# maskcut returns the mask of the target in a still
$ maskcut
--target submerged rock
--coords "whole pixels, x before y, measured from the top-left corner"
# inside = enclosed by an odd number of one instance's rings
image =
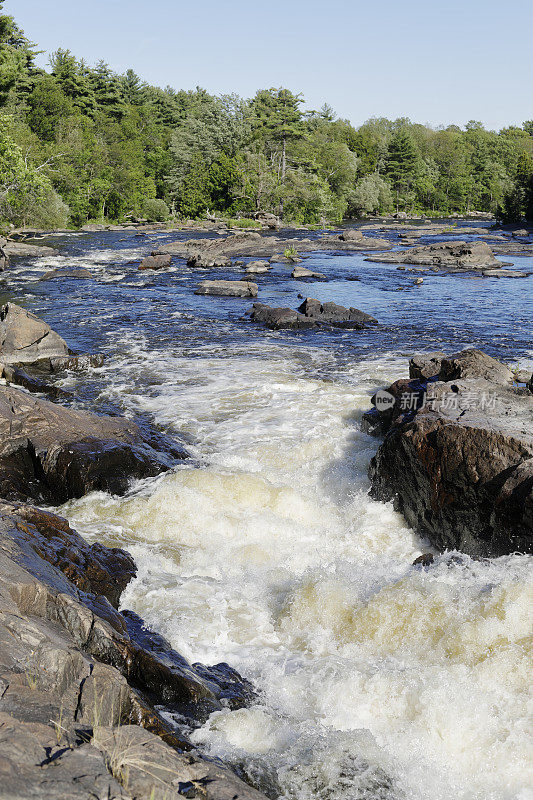
[[[172,255],[163,255],[155,253],[143,259],[139,265],[138,269],[142,271],[147,270],[157,270],[170,267],[171,263]]]
[[[84,268],[70,268],[60,268],[48,271],[39,280],[44,281],[58,278],[75,279],[89,279],[94,277],[90,271]]]
[[[531,552],[533,548],[533,398],[527,389],[514,386],[509,368],[479,350],[467,350],[436,362],[433,377],[429,363],[418,357],[411,362],[414,379],[399,381],[374,397],[374,410],[364,415],[363,426],[370,432],[387,434],[370,466],[373,497],[387,501],[394,499],[409,524],[441,550],[457,549],[474,556],[497,556],[516,551]]]
[[[234,297],[257,297],[258,292],[258,288],[257,284],[248,281],[238,280],[240,281],[220,280],[206,280],[200,282],[195,292],[198,295],[212,295]]]

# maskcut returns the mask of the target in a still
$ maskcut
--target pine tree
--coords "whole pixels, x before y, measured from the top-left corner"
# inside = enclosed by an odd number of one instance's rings
[[[405,129],[400,129],[393,136],[389,144],[386,162],[386,172],[396,193],[396,204],[398,212],[399,198],[400,193],[408,191],[414,182],[418,174],[420,166],[420,157],[414,141],[411,135]]]

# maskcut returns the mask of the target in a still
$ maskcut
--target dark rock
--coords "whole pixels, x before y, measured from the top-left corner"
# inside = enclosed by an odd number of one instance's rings
[[[364,312],[352,307],[348,309],[332,302],[321,303],[320,301],[312,298],[306,298],[302,304],[298,307],[298,312],[307,318],[314,321],[319,324],[325,324],[344,327],[361,328],[377,324],[377,320]]]
[[[0,364],[0,377],[4,378],[8,384],[13,384],[24,388],[33,393],[41,393],[46,395],[52,399],[57,399],[61,397],[71,397],[70,393],[52,384],[48,383],[41,378],[29,374],[21,368],[13,365],[4,365]]]
[[[152,476],[171,467],[177,459],[185,457],[184,451],[176,444],[164,452],[157,452],[135,424],[120,418],[100,416],[92,413],[63,407],[13,388],[0,386],[0,496],[16,500],[31,498],[59,504],[73,497],[79,497],[92,490],[100,490],[120,494],[127,490],[130,479]]]
[[[348,229],[338,236],[341,241],[359,241],[363,239],[363,234],[361,230],[357,229]]]
[[[172,256],[170,255],[159,255],[155,253],[143,259],[138,268],[140,271],[149,270],[157,270],[170,267]]]
[[[260,303],[254,303],[252,309],[251,316],[251,320],[256,323],[261,323],[272,329],[305,329],[315,327],[315,323],[296,311],[288,308],[276,308]]]
[[[513,386],[509,369],[480,351],[469,350],[443,359],[438,380],[397,382],[386,391],[393,397],[393,406],[381,412],[376,408],[365,415],[366,430],[387,434],[370,466],[373,497],[388,501],[393,499],[408,523],[440,549],[458,549],[475,556],[497,556],[516,551],[531,552],[533,541],[533,398],[522,389]]]
[[[433,564],[435,559],[433,554],[429,553],[423,553],[414,560],[412,566],[420,566],[425,567],[429,566]]]
[[[212,295],[232,297],[257,297],[258,292],[258,288],[257,284],[248,281],[212,280],[206,280],[199,283],[197,288],[194,294],[201,295]]]

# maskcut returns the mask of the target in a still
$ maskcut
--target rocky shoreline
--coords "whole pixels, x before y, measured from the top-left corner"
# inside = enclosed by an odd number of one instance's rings
[[[135,563],[126,551],[87,543],[62,518],[27,503],[59,504],[95,489],[123,495],[132,479],[157,475],[188,456],[182,445],[155,430],[119,417],[108,417],[51,402],[33,393],[49,389],[45,376],[69,368],[80,369],[92,359],[74,355],[60,336],[36,316],[11,302],[0,309],[0,396],[0,723],[4,734],[0,770],[3,797],[57,800],[104,798],[151,800],[155,797],[259,800],[263,795],[241,782],[233,772],[201,757],[168,717],[173,713],[196,724],[217,708],[245,706],[254,696],[253,688],[226,664],[192,666],[133,612],[118,610],[120,595],[136,573]]]

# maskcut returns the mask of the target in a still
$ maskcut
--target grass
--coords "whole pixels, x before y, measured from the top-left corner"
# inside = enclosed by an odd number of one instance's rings
[[[231,218],[227,220],[227,225],[229,229],[234,227],[241,228],[260,228],[262,227],[259,221],[246,218]]]
[[[298,258],[298,252],[295,247],[292,246],[287,248],[284,251],[284,256],[285,258],[290,260],[294,260]]]

